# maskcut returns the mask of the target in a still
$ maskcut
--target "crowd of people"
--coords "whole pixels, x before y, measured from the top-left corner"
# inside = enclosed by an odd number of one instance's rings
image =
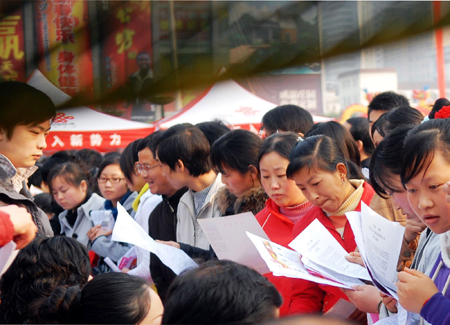
[[[400,305],[412,314],[412,324],[450,324],[450,182],[450,101],[438,99],[426,119],[401,95],[391,92],[379,93],[369,104],[367,117],[353,117],[343,124],[333,121],[315,124],[309,112],[295,105],[285,105],[274,108],[262,118],[260,135],[241,129],[232,130],[220,121],[177,125],[130,143],[122,152],[100,153],[89,149],[59,152],[44,158],[43,152],[56,108],[47,95],[24,83],[2,82],[0,89],[0,247],[13,241],[20,252],[0,279],[0,323],[35,323],[218,324],[283,323],[310,324],[372,323],[398,313]],[[397,301],[371,284],[344,289],[300,279],[259,273],[248,267],[228,260],[219,260],[198,222],[202,219],[225,217],[251,211],[270,240],[285,247],[317,219],[347,252],[349,261],[363,265],[346,212],[361,211],[361,201],[385,218],[403,224],[405,231],[398,261]],[[182,250],[199,265],[177,275],[154,254],[131,244],[112,240],[113,225],[118,216],[119,203],[154,240]],[[334,314],[342,299],[354,306],[346,319],[327,318],[327,313]],[[136,260],[116,273],[109,262],[117,263],[133,250]],[[103,223],[93,223],[100,217]]]

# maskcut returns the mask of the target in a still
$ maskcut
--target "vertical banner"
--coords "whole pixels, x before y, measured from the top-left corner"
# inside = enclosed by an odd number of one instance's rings
[[[35,3],[36,25],[38,52],[41,58],[38,66],[41,72],[53,83],[70,96],[73,96],[81,91],[88,96],[93,96],[93,77],[90,44],[87,2],[80,0],[41,0]]]
[[[102,40],[101,51],[102,94],[106,94],[124,85],[128,85],[129,92],[137,94],[141,88],[153,80],[152,61],[153,63],[151,17],[151,1],[103,1],[97,3],[97,10],[99,17],[100,36]],[[154,120],[155,112],[152,104],[141,98],[136,98],[132,101],[114,106],[104,107],[105,111],[115,111],[116,115],[145,122]],[[138,85],[135,78],[141,73]],[[138,62],[139,57],[143,62]]]
[[[26,81],[24,46],[23,10],[19,9],[12,13],[3,13],[1,3],[0,6],[0,80],[11,80]]]

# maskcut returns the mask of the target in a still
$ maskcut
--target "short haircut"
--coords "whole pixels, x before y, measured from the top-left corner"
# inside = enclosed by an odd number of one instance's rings
[[[46,323],[56,323],[63,324],[67,323],[90,324],[140,324],[148,313],[151,305],[151,300],[149,291],[150,287],[148,283],[143,279],[122,273],[105,273],[97,276],[86,284],[82,291],[78,286],[68,287],[59,287],[54,290],[50,297],[41,299],[38,310],[40,321]]]
[[[346,158],[335,140],[328,136],[324,135],[315,135],[298,142],[291,151],[289,158],[290,163],[287,168],[286,173],[288,178],[292,178],[299,171],[304,168],[311,169],[317,169],[330,172],[336,172],[336,166],[340,163],[344,164],[348,170]]]
[[[275,108],[269,111],[263,116],[262,121],[262,127],[270,134],[276,133],[277,130],[282,131],[291,131],[295,133],[299,133],[306,134],[309,130],[314,124],[312,116],[308,111],[298,106],[294,105],[283,105]]]
[[[130,182],[132,182],[132,175],[135,174],[136,176],[135,164],[138,160],[138,155],[139,149],[138,151],[139,146],[143,139],[137,139],[129,144],[124,150],[121,155],[120,160],[120,167],[123,173],[125,178]]]
[[[97,173],[96,178],[99,178],[101,174],[106,167],[110,165],[119,165],[120,167],[120,154],[112,156],[111,156],[103,160],[103,161],[99,168]]]
[[[367,118],[363,117],[354,117],[347,120],[346,122],[350,124],[350,132],[355,141],[361,141],[363,145],[364,152],[368,155],[372,154],[375,148],[374,144],[370,135],[369,128],[369,123]]]
[[[230,128],[226,126],[223,122],[219,120],[204,122],[196,124],[196,126],[204,133],[210,144],[211,147],[215,141],[223,135],[229,132],[230,132]]]
[[[291,151],[294,146],[301,138],[298,134],[291,132],[284,132],[278,133],[272,135],[265,139],[260,149],[258,156],[258,171],[260,170],[259,166],[261,160],[264,156],[273,152],[277,153],[284,158],[288,160],[289,159],[289,155]]]
[[[258,169],[258,154],[263,142],[260,137],[250,131],[237,129],[238,130],[233,130],[224,135],[217,140],[212,147],[211,152],[211,158],[214,168],[223,174],[223,168],[230,168],[238,171],[239,173],[244,174],[249,170],[249,166],[253,166]]]
[[[71,152],[67,151],[61,151],[53,154],[50,158],[46,160],[41,168],[40,168],[42,176],[42,180],[47,184],[48,184],[48,175],[50,171],[54,166],[67,162],[72,161],[74,160],[74,156],[69,153]]]
[[[168,290],[162,324],[244,324],[259,323],[274,318],[276,309],[280,307],[282,303],[281,296],[274,286],[262,275],[246,266],[228,260],[214,260],[201,264],[198,268],[192,269],[177,277],[172,283]]]
[[[335,121],[330,121],[328,122],[315,124],[309,131],[305,136],[307,138],[314,135],[318,135],[322,134],[331,137],[339,147],[344,154],[345,158],[360,166],[360,154],[356,143],[350,132],[341,124]]]
[[[368,116],[370,116],[371,111],[377,110],[378,111],[388,111],[394,108],[402,106],[409,106],[409,102],[407,98],[402,95],[397,94],[393,92],[383,92],[375,96],[372,100],[368,106]]]
[[[35,204],[42,210],[46,213],[53,213],[52,200],[52,195],[49,193],[39,193],[33,197],[34,201]]]
[[[0,280],[0,322],[5,323],[38,323],[35,302],[43,297],[48,297],[57,286],[83,286],[87,283],[91,270],[90,261],[86,247],[73,238],[64,236],[55,237],[38,237],[20,251],[13,263]]]
[[[25,83],[14,81],[8,81],[0,83],[0,128],[6,131],[6,137],[10,139],[16,126],[21,125],[36,125],[53,119],[56,113],[56,107],[50,98],[43,92]]]
[[[137,60],[139,57],[144,55],[149,57],[150,59],[151,57],[151,56],[148,52],[144,51],[143,51],[139,53],[138,53],[136,57]]]
[[[181,160],[191,176],[196,177],[208,173],[212,168],[210,156],[210,146],[206,137],[198,127],[192,126],[180,131],[166,138],[159,143],[157,151],[157,155],[160,162],[169,166],[171,170],[174,170],[178,160]],[[172,130],[169,128],[166,132]]]
[[[51,194],[53,191],[53,186],[52,181],[58,176],[63,178],[65,182],[74,186],[80,186],[81,182],[84,181],[88,182],[88,178],[84,170],[77,164],[72,162],[61,164],[54,167],[50,172],[48,178],[48,184]]]
[[[408,132],[415,126],[411,125],[403,125],[391,131],[378,145],[373,152],[370,163],[370,179],[372,187],[379,196],[387,199],[389,196],[386,190],[393,192],[397,192],[400,190],[394,186],[391,181],[391,176],[398,175],[400,178],[401,170],[401,156],[403,149],[403,144]]]
[[[450,119],[433,119],[415,127],[408,134],[405,140],[402,157],[401,180],[404,186],[413,178],[430,165],[434,158],[434,156],[437,151],[441,152],[445,159],[450,162]]]
[[[142,139],[142,140],[138,147],[138,152],[139,152],[146,148],[150,149],[150,150],[155,158],[156,157],[156,153],[159,143],[164,139],[163,135],[163,131],[157,131]]]
[[[421,123],[423,119],[422,113],[416,109],[408,106],[402,107],[397,107],[382,115],[380,117],[373,125],[372,130],[372,138],[375,131],[377,131],[384,138],[389,132],[402,125],[417,125]]]
[[[442,107],[450,105],[450,101],[448,99],[444,98],[440,98],[436,100],[429,115],[428,115],[430,119],[434,119],[435,118],[435,114],[442,109]]]

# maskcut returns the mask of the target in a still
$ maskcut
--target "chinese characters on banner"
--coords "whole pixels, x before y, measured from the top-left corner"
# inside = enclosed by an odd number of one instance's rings
[[[82,91],[88,96],[92,96],[93,92],[93,79],[88,20],[87,2],[80,0],[55,0],[53,1],[41,0],[35,3],[37,42],[39,54],[43,58],[39,64],[39,70],[51,81],[70,96]]]
[[[12,80],[25,81],[26,78],[25,69],[24,40],[23,21],[23,11],[20,9],[14,12],[4,16],[2,14],[2,8],[0,3],[0,80]]]
[[[101,53],[102,94],[108,93],[118,88],[127,84],[131,75],[139,70],[137,62],[137,57],[139,53],[144,52],[148,53],[149,61],[150,74],[152,74],[152,64],[153,60],[152,45],[151,12],[151,1],[99,1],[97,4],[97,12],[99,16],[100,26],[100,33],[102,41],[101,47],[102,55]],[[122,117],[131,118],[132,102],[116,104],[116,106],[104,107],[104,109],[115,110],[126,108],[126,110]],[[136,89],[130,89],[131,93]]]
[[[132,130],[126,130],[124,131],[84,131],[78,132],[76,131],[72,132],[68,131],[58,132],[51,132],[47,139],[47,147],[46,152],[49,153],[60,150],[79,149],[88,148],[97,150],[102,152],[115,151],[124,147],[124,143],[128,144],[136,139],[136,131]]]

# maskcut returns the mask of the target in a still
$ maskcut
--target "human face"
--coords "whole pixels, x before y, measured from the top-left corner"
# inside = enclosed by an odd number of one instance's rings
[[[137,62],[140,69],[141,70],[149,70],[150,66],[150,57],[147,55],[143,54],[138,57]]]
[[[151,301],[150,308],[146,317],[138,324],[143,325],[160,325],[162,321],[163,311],[164,313],[164,308],[160,298],[159,297],[153,290],[149,288],[150,300]]]
[[[126,178],[126,182],[128,186],[131,191],[135,191],[139,192],[143,187],[146,183],[146,182],[140,174],[136,172],[132,173],[131,174],[131,181],[127,179]]]
[[[43,154],[43,150],[47,147],[46,138],[49,132],[51,126],[50,121],[46,121],[39,124],[19,125],[14,128],[12,135],[10,139],[7,138],[5,130],[0,130],[0,153],[7,157],[16,168],[21,168],[32,167]]]
[[[151,193],[156,194],[171,196],[177,191],[170,183],[168,177],[164,173],[160,162],[156,160],[152,152],[149,148],[145,148],[138,153],[139,158],[138,163],[143,167],[141,175],[145,180],[149,186]]]
[[[250,170],[243,174],[239,172],[239,171],[235,169],[227,168],[223,167],[221,172],[222,177],[221,179],[223,184],[225,184],[229,192],[239,197],[254,186],[255,182],[251,173]]]
[[[118,164],[113,164],[105,167],[100,175],[98,179],[98,185],[101,193],[104,198],[111,201],[114,205],[128,192],[128,188],[123,174]],[[101,182],[103,178],[107,182]]]
[[[390,181],[390,187],[394,187],[395,191],[392,191],[386,188],[385,190],[390,196],[395,209],[400,210],[402,214],[406,215],[406,219],[414,219],[419,220],[416,214],[412,208],[408,200],[407,195],[407,191],[403,187],[401,183],[400,176],[389,173],[385,176],[388,177]]]
[[[440,234],[450,230],[450,204],[446,202],[445,197],[446,195],[443,191],[443,186],[450,178],[450,163],[444,157],[440,151],[436,151],[433,159],[430,165],[413,178],[406,184],[407,196],[412,208],[421,221],[435,233]]]
[[[306,198],[314,205],[328,213],[332,213],[337,211],[348,197],[348,193],[344,187],[345,183],[345,173],[344,175],[336,169],[334,172],[326,171],[316,168],[309,169],[305,167],[298,171],[293,175],[293,179],[298,187],[303,193]]]
[[[83,180],[78,187],[67,182],[64,178],[60,176],[56,176],[52,181],[52,193],[53,197],[58,204],[65,210],[71,210],[78,207],[85,200],[87,193],[87,183]]]
[[[260,161],[261,183],[269,197],[280,207],[290,207],[298,205],[306,201],[304,196],[296,186],[294,181],[287,178],[286,174],[286,170],[289,163],[289,160],[274,152],[270,152],[262,157]]]

